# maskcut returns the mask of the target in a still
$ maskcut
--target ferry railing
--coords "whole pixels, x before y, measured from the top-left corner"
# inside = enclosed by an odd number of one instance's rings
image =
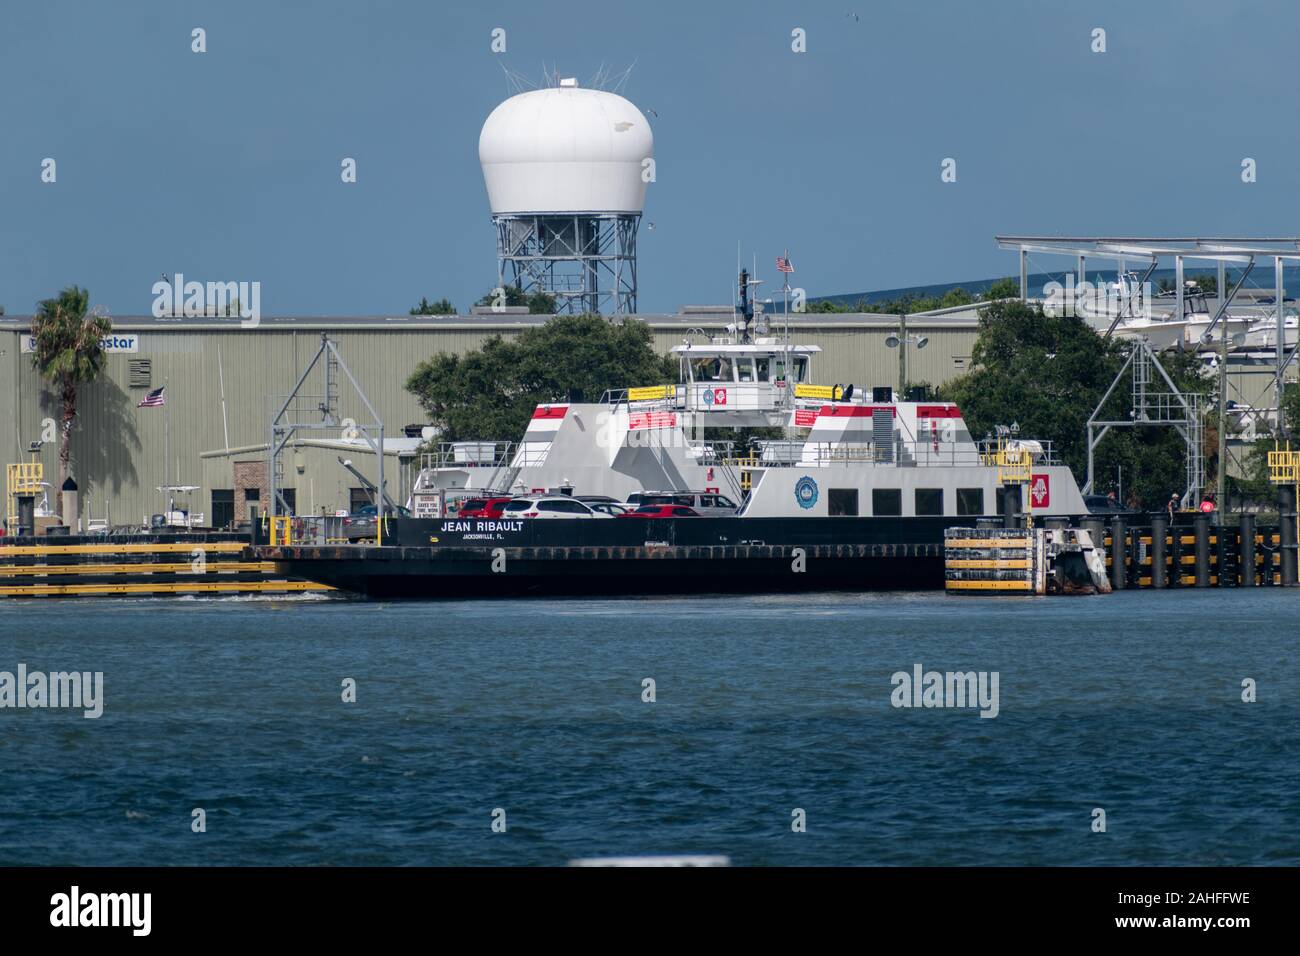
[[[754,441],[758,451],[761,465],[765,467],[770,466],[779,467],[785,465],[795,465],[801,461],[805,442],[801,440],[779,439]]]
[[[868,464],[884,467],[963,467],[996,466],[996,461],[988,458],[973,442],[895,441],[885,443],[867,442],[804,443],[797,449],[790,447],[765,451],[755,467],[770,468],[797,467],[803,465]],[[1047,452],[1031,456],[1034,465],[1054,464]]]
[[[440,442],[437,452],[424,452],[421,456],[421,470],[445,468],[495,468],[508,466],[515,455],[515,443],[504,441],[484,441],[480,442]]]
[[[378,542],[380,531],[376,516],[351,516],[313,515],[295,516],[285,515],[271,516],[262,514],[262,527],[270,546],[314,546],[369,543]]]
[[[524,467],[539,467],[545,464],[550,448],[550,442],[524,442],[519,444],[512,458],[507,462],[507,466],[513,469]]]
[[[706,441],[697,443],[690,443],[692,449],[696,454],[697,461],[702,464],[725,464],[732,458],[735,447],[735,442],[729,441]]]
[[[1053,466],[1061,464],[1055,451],[1053,442],[1049,440],[1015,441],[1008,442],[1004,439],[983,439],[978,444],[981,464],[988,467],[998,467],[1004,459],[1000,459],[1000,453],[1010,450],[1022,450],[1028,453],[1028,461],[1031,466]]]

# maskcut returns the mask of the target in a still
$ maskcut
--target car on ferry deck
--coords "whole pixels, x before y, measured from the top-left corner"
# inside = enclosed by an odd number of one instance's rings
[[[646,504],[618,516],[622,518],[677,518],[700,517],[700,514],[690,507],[671,504]]]
[[[456,517],[495,520],[501,518],[503,510],[508,503],[513,500],[509,495],[473,498],[467,498],[461,504]]]
[[[695,510],[700,516],[715,517],[727,517],[736,515],[740,508],[726,496],[715,492],[672,491],[674,492],[641,492],[629,496],[629,504],[636,497],[636,505],[672,505],[685,507]]]
[[[576,495],[574,499],[582,502],[595,511],[612,516],[617,516],[631,510],[631,506],[625,504],[618,499],[604,495]]]
[[[573,519],[592,518],[602,519],[613,517],[569,496],[525,496],[512,499],[502,508],[501,517],[506,520],[519,518],[556,519],[569,518]]]

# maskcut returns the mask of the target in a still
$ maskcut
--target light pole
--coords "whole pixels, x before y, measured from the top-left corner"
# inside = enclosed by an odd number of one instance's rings
[[[890,348],[897,348],[899,352],[899,386],[896,401],[904,400],[907,380],[907,346],[915,346],[918,350],[925,348],[928,343],[928,337],[923,335],[909,335],[907,332],[906,315],[899,315],[900,323],[897,332],[889,334],[884,343]]]

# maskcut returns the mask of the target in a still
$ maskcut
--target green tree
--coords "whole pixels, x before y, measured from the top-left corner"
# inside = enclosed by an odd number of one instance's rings
[[[1011,277],[1006,277],[993,282],[984,294],[985,299],[991,301],[1006,299],[1018,298],[1020,294],[1019,281]]]
[[[80,385],[91,383],[102,369],[104,357],[101,341],[111,330],[111,320],[89,309],[89,292],[74,285],[62,290],[57,297],[40,301],[32,321],[31,332],[34,342],[32,360],[37,372],[56,389],[61,405],[59,459],[59,490],[67,479],[69,470],[70,436],[76,420],[78,391]],[[62,494],[56,495],[58,514],[62,519]]]
[[[848,311],[845,307],[841,306],[834,302],[829,300],[822,300],[806,304],[804,311],[811,314],[829,314],[842,313]]]
[[[939,308],[949,308],[967,305],[974,301],[974,297],[961,287],[957,287],[948,291],[944,295],[940,301]]]
[[[515,285],[507,285],[503,287],[504,306],[509,307],[527,306],[530,314],[556,314],[556,296],[541,291],[526,293]],[[475,303],[480,306],[493,306],[497,301],[496,290],[492,290]]]
[[[456,315],[456,307],[445,297],[431,304],[426,297],[422,297],[419,304],[409,310],[409,314],[414,316],[437,315]]]
[[[605,390],[676,382],[677,360],[656,354],[648,325],[635,320],[615,324],[598,315],[559,316],[512,339],[492,336],[480,348],[461,355],[439,353],[418,366],[405,385],[414,394],[445,441],[478,440],[516,440],[524,433],[536,404],[564,400],[580,392],[584,401],[597,401]]]

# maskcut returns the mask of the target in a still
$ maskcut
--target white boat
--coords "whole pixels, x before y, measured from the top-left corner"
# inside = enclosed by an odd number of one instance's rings
[[[1264,350],[1275,351],[1277,340],[1277,319],[1273,316],[1256,320],[1243,332],[1233,337],[1231,341],[1234,348],[1249,352]],[[1296,346],[1298,323],[1296,309],[1284,307],[1283,327],[1284,331],[1284,349],[1290,349]]]
[[[1176,299],[1170,292],[1149,298],[1140,287],[1135,273],[1124,273],[1114,283],[1108,283],[1098,295],[1078,297],[1076,309],[1089,325],[1101,333],[1111,329],[1114,336],[1122,339],[1145,338],[1156,351],[1180,348],[1192,350],[1221,341],[1226,329],[1230,344],[1259,320],[1259,312],[1230,309],[1217,324],[1213,322],[1217,308],[1211,309],[1206,295],[1192,282],[1184,292],[1182,317],[1175,316]]]
[[[623,501],[638,491],[688,490],[716,492],[743,503],[739,517],[887,517],[901,520],[946,518],[952,524],[1000,513],[1000,453],[1023,463],[1026,502],[1035,515],[1082,515],[1088,512],[1070,469],[1056,460],[1049,442],[1019,442],[1010,434],[980,442],[971,436],[957,406],[947,401],[899,401],[892,388],[813,384],[817,346],[787,345],[776,338],[750,338],[743,333],[684,343],[671,350],[680,362],[678,383],[650,384],[607,394],[602,402],[538,404],[520,441],[475,442],[472,456],[457,442],[427,456],[407,505],[417,518],[454,515],[459,500],[488,493],[511,495],[548,492],[608,496]],[[759,454],[736,456],[725,443],[705,440],[704,428],[781,426],[786,439],[762,443]]]

